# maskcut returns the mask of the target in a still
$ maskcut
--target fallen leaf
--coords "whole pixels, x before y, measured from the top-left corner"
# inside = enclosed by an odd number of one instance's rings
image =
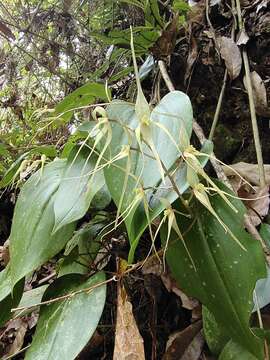
[[[230,164],[230,168],[227,166],[223,166],[223,169],[227,177],[233,178],[237,178],[239,182],[239,177],[237,173],[242,177],[249,183],[252,185],[259,186],[260,184],[258,166],[257,164],[253,164],[242,162],[238,162],[238,163],[231,165]],[[266,180],[266,184],[270,185],[270,164],[265,164],[264,167]]]
[[[139,332],[136,322],[134,318],[132,309],[132,305],[128,299],[126,291],[124,287],[125,286],[121,284],[120,280],[117,285],[117,317],[116,321],[115,344],[114,351],[113,360],[145,360],[144,345],[143,340]],[[121,269],[121,262],[120,267]]]
[[[145,275],[153,274],[157,276],[160,276],[162,281],[168,292],[172,292],[176,294],[176,295],[180,297],[182,303],[182,307],[189,310],[193,310],[199,306],[199,302],[197,300],[187,296],[178,286],[176,282],[171,276],[168,272],[164,272],[163,270],[163,266],[159,263],[157,258],[155,256],[145,263],[142,269],[142,273]]]
[[[219,46],[220,54],[224,61],[230,77],[231,79],[232,80],[238,77],[240,73],[242,65],[242,59],[240,50],[236,43],[230,38],[228,37],[223,36],[216,39]]]
[[[1,21],[0,22],[0,32],[6,36],[6,37],[10,39],[15,40],[15,37],[13,33],[8,26]]]
[[[175,333],[170,336],[167,342],[166,351],[162,359],[163,360],[185,360],[183,359],[190,360],[195,360],[198,358],[193,351],[194,358],[193,356],[187,357],[192,352],[191,348],[189,351],[190,345],[194,350],[195,346],[198,349],[202,347],[194,345],[196,344],[199,345],[200,341],[196,340],[197,335],[200,334],[200,339],[202,336],[200,332],[202,328],[202,321],[198,321],[193,323],[183,330]],[[197,354],[201,355],[201,350],[196,352]],[[204,341],[202,337],[202,346]],[[193,343],[194,339],[196,343]]]
[[[5,333],[11,333],[7,336],[12,337],[16,336],[15,337],[13,341],[10,345],[7,346],[5,353],[1,358],[4,360],[4,359],[9,357],[18,352],[22,347],[24,342],[24,338],[28,327],[27,323],[24,319],[20,318],[18,318],[10,321],[5,331]]]
[[[267,94],[266,89],[264,83],[259,74],[255,71],[254,71],[250,73],[251,82],[252,84],[253,96],[255,105],[256,113],[261,116],[268,116],[270,115],[270,111],[268,107],[267,100]],[[246,83],[246,79],[244,76],[244,83],[246,89],[247,87]]]
[[[178,34],[179,22],[179,17],[177,13],[170,22],[166,27],[166,28],[162,30],[161,36],[158,38],[156,42],[150,49],[154,56],[159,59],[163,59],[172,54],[173,51],[175,47],[177,35]]]
[[[250,187],[244,186],[239,188],[238,193],[239,197],[243,198],[248,199],[243,201],[248,210],[247,213],[251,222],[254,226],[258,226],[262,221],[263,218],[268,214],[270,201],[269,194],[269,185],[262,188],[258,187],[254,188],[255,192],[251,191]]]
[[[192,341],[189,346],[186,350],[184,354],[180,360],[188,360],[192,359],[193,360],[197,360],[199,359],[203,349],[204,343],[205,341],[203,336],[202,331],[198,333]]]
[[[254,164],[250,164],[241,162],[233,165],[230,165],[231,169],[225,166],[223,167],[224,171],[228,178],[234,190],[240,198],[244,199],[243,202],[247,208],[247,214],[251,222],[254,226],[258,226],[262,221],[263,217],[264,217],[268,214],[270,201],[269,195],[270,173],[270,169],[269,165],[265,165],[266,177],[266,181],[268,185],[261,187],[260,186],[258,170],[258,166]],[[236,173],[232,170],[233,169],[238,172]]]

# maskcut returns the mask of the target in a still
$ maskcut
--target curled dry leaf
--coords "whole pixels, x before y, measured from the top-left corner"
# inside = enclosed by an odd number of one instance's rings
[[[261,222],[263,217],[264,217],[268,214],[270,201],[269,195],[270,173],[270,166],[265,164],[266,179],[267,185],[263,187],[259,187],[259,179],[258,166],[255,164],[250,164],[242,162],[230,166],[231,168],[224,166],[224,171],[228,178],[234,190],[240,198],[247,199],[243,201],[247,209],[247,214],[251,222],[254,226],[258,226]],[[238,172],[236,174],[233,169]]]
[[[250,74],[252,86],[254,102],[255,104],[256,113],[260,116],[268,116],[270,115],[270,111],[268,107],[267,100],[267,94],[265,86],[263,81],[259,74],[255,71],[254,71],[250,73]],[[244,83],[246,89],[247,87],[246,83],[246,79],[244,76]]]
[[[268,214],[270,201],[269,194],[269,185],[262,188],[258,187],[254,187],[253,192],[248,186],[242,185],[238,190],[239,197],[247,199],[243,201],[248,210],[247,213],[251,222],[254,226],[258,226],[261,222],[263,218]]]
[[[256,164],[252,164],[243,162],[239,162],[228,167],[229,166],[223,166],[223,169],[227,177],[230,177],[230,179],[236,179],[236,182],[240,179],[237,173],[246,180],[246,181],[252,185],[258,186],[260,185],[259,176],[258,165]],[[266,180],[266,184],[270,185],[270,164],[265,164],[264,167]]]
[[[11,344],[7,346],[6,351],[6,352],[1,359],[5,359],[15,354],[19,351],[20,351],[23,345],[24,341],[24,339],[28,326],[27,322],[24,319],[20,318],[19,319],[15,319],[10,321],[7,327],[6,332],[12,332],[12,337],[15,336],[14,340]]]
[[[135,320],[133,314],[132,309],[132,305],[128,299],[126,291],[123,285],[118,282],[117,294],[117,318],[116,323],[115,344],[113,360],[145,360],[144,347],[143,340],[140,334]]]
[[[202,349],[204,342],[201,332],[202,326],[202,321],[198,321],[193,323],[183,330],[175,333],[170,336],[167,342],[166,351],[162,359],[163,360],[186,360],[190,359],[194,360],[198,359],[201,354]]]
[[[242,65],[242,59],[240,50],[236,43],[230,38],[228,37],[223,36],[216,39],[219,46],[220,54],[224,61],[230,77],[231,79],[232,80],[238,77],[240,73]]]

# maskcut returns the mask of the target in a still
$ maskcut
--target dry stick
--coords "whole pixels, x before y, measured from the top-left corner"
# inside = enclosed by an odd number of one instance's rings
[[[55,298],[28,306],[13,308],[12,307],[11,312],[20,311],[30,309],[41,306],[42,305],[47,305],[63,300],[70,299],[74,296],[83,293],[89,293],[95,289],[99,287],[109,283],[113,281],[118,281],[118,279],[116,275],[112,276],[114,277],[109,278],[109,279],[96,284],[88,288],[78,290]]]
[[[258,165],[260,182],[260,186],[263,187],[266,185],[264,166],[261,147],[259,134],[256,114],[254,100],[252,84],[251,80],[249,63],[247,51],[243,47],[242,52],[244,65],[246,78],[246,86],[248,94],[249,103],[253,134]],[[242,17],[240,1],[236,0],[236,4],[239,32],[244,31],[244,27]]]
[[[246,213],[244,217],[244,222],[245,226],[248,231],[256,240],[260,241],[262,247],[266,255],[270,254],[269,253],[268,249],[259,233],[256,228],[252,223],[248,215]],[[234,190],[231,185],[226,176],[221,165],[216,160],[213,152],[210,161],[216,173],[218,178],[229,188],[234,192]],[[160,60],[158,63],[160,71],[166,85],[170,91],[174,91],[175,88],[168,74],[164,61]],[[193,130],[202,145],[206,140],[207,140],[202,129],[195,119],[193,121]]]

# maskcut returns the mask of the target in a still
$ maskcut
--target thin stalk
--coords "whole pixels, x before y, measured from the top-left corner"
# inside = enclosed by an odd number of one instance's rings
[[[259,174],[260,182],[260,186],[263,187],[266,185],[264,166],[261,146],[257,121],[254,99],[252,84],[251,80],[249,63],[247,51],[244,47],[242,51],[244,65],[246,78],[246,84],[248,95],[250,111],[251,120],[254,140],[255,147],[258,165]],[[241,10],[241,5],[239,0],[236,0],[236,8],[237,12],[239,32],[244,31],[244,27],[243,22]]]
[[[212,141],[213,139],[214,134],[219,117],[222,103],[226,86],[227,79],[228,73],[227,69],[226,69],[224,74],[223,83],[220,93],[214,117],[210,132],[209,137],[208,139]]]

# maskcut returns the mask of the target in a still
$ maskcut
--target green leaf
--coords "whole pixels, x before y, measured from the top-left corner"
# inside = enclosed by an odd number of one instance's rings
[[[102,218],[96,217],[83,227],[74,233],[73,237],[69,241],[66,246],[64,254],[66,257],[63,259],[61,259],[60,268],[58,276],[61,276],[70,273],[74,273],[85,274],[89,272],[91,265],[95,259],[100,248],[101,244],[99,236],[98,237],[99,233],[104,227],[107,223],[106,219]]]
[[[7,186],[11,184],[14,179],[14,177],[22,162],[22,161],[26,159],[32,155],[40,155],[44,154],[48,157],[54,157],[57,155],[57,151],[53,145],[49,145],[47,146],[39,146],[35,147],[19,156],[12,164],[6,172],[0,182],[0,189]]]
[[[90,292],[83,292],[61,301],[50,304],[41,308],[40,314],[37,327],[31,347],[26,353],[25,360],[46,360],[50,359],[57,360],[74,360],[87,343],[93,334],[101,317],[106,297],[106,285],[101,285]],[[104,281],[106,276],[101,272],[85,281],[85,277],[77,274],[67,275],[56,280],[46,291],[42,301],[44,301],[68,294],[82,289],[86,289]]]
[[[77,220],[84,216],[88,209],[93,198],[104,185],[105,183],[104,175],[102,170],[96,171],[94,175],[90,174],[95,168],[97,157],[94,153],[90,155],[90,150],[86,147],[76,147],[72,149],[65,166],[65,170],[62,176],[60,184],[54,200],[55,226],[52,232],[56,232],[64,226]]]
[[[16,203],[12,225],[10,239],[10,249],[11,257],[10,261],[12,285],[13,286],[26,275],[31,272],[57,254],[65,245],[72,235],[74,228],[74,223],[64,227],[54,234],[52,232],[55,221],[53,208],[55,199],[55,195],[61,182],[61,178],[66,166],[66,160],[56,160],[44,167],[43,172],[40,170],[29,178],[22,188]]]
[[[156,27],[150,26],[139,26],[132,29],[134,37],[134,45],[137,56],[138,55],[147,53],[148,48],[152,46],[157,40],[160,36],[160,31]],[[99,33],[92,32],[91,35],[109,45],[116,45],[121,48],[130,49],[130,29],[126,29],[124,30],[114,30],[110,31],[108,35],[104,35]]]
[[[130,175],[127,182],[126,188],[124,189],[125,178],[129,160],[125,158],[104,169],[104,173],[107,185],[114,201],[119,208],[123,191],[125,192],[121,206],[121,213],[127,213],[130,206],[134,201],[136,194],[135,190],[138,185],[137,177],[141,176],[140,183],[142,187],[147,189],[146,195],[150,208],[150,216],[152,220],[156,216],[165,208],[158,200],[162,197],[169,197],[171,202],[175,200],[178,196],[173,190],[170,180],[167,177],[164,185],[162,182],[161,175],[157,168],[157,161],[151,157],[151,152],[147,146],[143,144],[142,149],[145,155],[143,157],[139,149],[134,134],[131,147],[138,150],[131,150],[130,159]],[[163,164],[169,170],[174,167],[176,162],[180,157],[179,151],[173,142],[179,145],[181,128],[184,127],[189,138],[191,137],[193,115],[190,101],[187,95],[179,91],[174,91],[164,97],[151,113],[151,127],[153,142]],[[133,105],[118,101],[110,105],[107,110],[108,115],[110,120],[114,120],[112,123],[112,139],[108,152],[111,158],[117,155],[121,151],[122,145],[129,145],[129,137],[123,124],[135,131],[139,124]],[[138,243],[139,238],[147,226],[147,220],[145,213],[144,205],[141,203],[135,206],[130,212],[125,221],[131,245],[132,246],[129,258],[130,263],[133,260],[134,252]],[[180,193],[186,190],[188,186],[186,180],[186,167],[181,165],[175,175],[175,181]],[[166,133],[169,132],[170,136]]]
[[[162,29],[164,28],[165,24],[161,16],[160,15],[158,1],[156,0],[148,0],[146,4],[147,4],[145,8],[145,21],[149,23],[155,27],[158,27]]]
[[[215,318],[212,313],[208,310],[206,306],[202,306],[203,326],[204,336],[210,350],[213,355],[218,355],[220,354],[222,350],[230,339],[230,337],[226,331],[223,326],[219,325],[216,321]]]
[[[187,294],[200,300],[214,316],[218,324],[226,331],[227,335],[259,358],[263,359],[263,346],[262,341],[255,337],[249,327],[249,320],[253,305],[252,296],[256,281],[266,275],[266,268],[263,253],[259,242],[254,240],[243,228],[243,218],[245,210],[243,205],[240,201],[233,199],[232,203],[238,210],[238,215],[217,195],[210,196],[212,206],[222,220],[247,250],[245,252],[224,229],[215,217],[211,215],[207,209],[195,200],[192,201],[191,210],[195,212],[195,218],[191,220],[177,214],[178,225],[184,235],[189,255],[182,243],[175,235],[171,237],[166,257],[174,277]],[[163,244],[167,236],[165,227],[162,232]],[[224,185],[218,184],[223,191],[230,192]],[[189,253],[195,265],[195,270],[190,259]]]
[[[0,143],[0,156],[4,156],[5,157],[9,155],[10,154],[6,147],[3,143]]]
[[[27,308],[23,310],[19,310],[13,313],[13,317],[21,317],[26,315],[32,312],[33,308],[30,307],[40,303],[44,294],[45,290],[47,289],[49,285],[44,285],[24,292],[22,297],[19,303],[18,307],[25,307]]]
[[[5,269],[0,272],[0,327],[4,325],[4,323],[12,317],[11,309],[17,306],[21,298],[23,292],[24,284],[24,278],[14,287],[12,294],[11,280],[10,273],[10,269],[9,264]]]
[[[270,250],[270,225],[266,223],[262,223],[264,224],[261,224],[260,229],[260,234],[262,238]]]
[[[218,359],[219,360],[258,360],[259,358],[255,356],[240,345],[232,341],[229,341],[223,350]]]
[[[107,97],[105,87],[103,84],[94,83],[90,82],[82,86],[74,91],[70,94],[65,97],[60,103],[58,103],[52,116],[58,117],[57,116],[65,122],[68,122],[71,118],[75,108],[81,107],[92,104],[97,100],[95,99],[100,99],[107,102]]]
[[[9,168],[4,174],[0,182],[0,189],[5,187],[12,183],[14,176],[19,168],[23,160],[27,159],[26,158],[29,154],[29,152],[26,152],[19,156],[12,164]]]

